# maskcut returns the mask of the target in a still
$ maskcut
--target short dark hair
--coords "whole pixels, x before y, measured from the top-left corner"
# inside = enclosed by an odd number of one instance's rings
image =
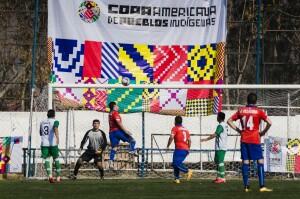
[[[113,110],[113,109],[116,104],[117,103],[113,101],[109,103],[109,109],[112,110]]]
[[[217,117],[223,121],[225,120],[225,113],[223,112],[218,112]]]
[[[181,125],[182,123],[182,117],[180,116],[176,116],[175,119],[175,125]]]
[[[97,122],[98,123],[100,123],[100,120],[96,119],[94,119],[93,122],[93,124]]]
[[[256,104],[257,100],[257,95],[254,93],[249,93],[247,97],[247,104]]]
[[[48,118],[54,118],[55,116],[55,111],[53,109],[49,109],[51,110],[48,110],[47,115]]]

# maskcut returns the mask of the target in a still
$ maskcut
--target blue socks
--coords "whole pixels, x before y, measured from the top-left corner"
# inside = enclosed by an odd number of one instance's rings
[[[257,164],[258,173],[259,183],[260,187],[264,187],[264,165],[260,163]]]
[[[129,143],[130,145],[130,151],[134,151],[135,149],[135,145],[136,143],[134,139],[132,139],[132,141],[131,139]]]
[[[115,150],[111,149],[110,158],[111,161],[114,161],[114,159],[116,152]]]
[[[174,173],[175,179],[179,179],[179,176],[180,172],[178,168],[174,167]]]
[[[244,164],[243,162],[242,168],[243,182],[245,187],[248,186],[249,186],[249,164]],[[258,163],[257,166],[258,175],[259,181],[259,185],[260,187],[264,187],[264,164]]]
[[[247,164],[243,163],[242,166],[242,170],[243,182],[245,187],[248,186],[249,186],[249,164]]]

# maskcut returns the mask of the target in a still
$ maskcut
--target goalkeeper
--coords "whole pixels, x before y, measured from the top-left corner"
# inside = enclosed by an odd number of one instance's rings
[[[81,154],[81,152],[88,139],[89,141],[89,145],[88,143],[87,149],[79,158],[76,163],[74,171],[74,175],[72,177],[74,180],[77,179],[77,176],[79,169],[83,162],[88,162],[92,159],[94,159],[94,164],[98,167],[100,174],[101,181],[103,178],[104,180],[104,171],[102,163],[102,156],[103,152],[106,148],[107,144],[107,141],[105,133],[101,130],[99,129],[100,127],[100,122],[98,119],[94,119],[96,120],[93,120],[93,128],[87,131],[84,136],[82,141],[81,142],[80,149],[78,153]]]
[[[200,140],[203,142],[208,141],[215,138],[215,156],[214,160],[217,167],[217,177],[214,181],[214,183],[218,184],[226,182],[225,177],[225,169],[224,162],[225,154],[227,149],[226,144],[227,146],[227,141],[228,127],[224,121],[225,119],[225,115],[223,112],[219,112],[217,116],[217,120],[219,123],[215,131],[216,132],[212,134],[208,137]]]

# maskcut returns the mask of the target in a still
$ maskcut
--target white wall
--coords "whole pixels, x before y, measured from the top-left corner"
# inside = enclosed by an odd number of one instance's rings
[[[27,146],[29,126],[29,112],[0,112],[0,136],[24,136],[24,146]],[[92,127],[92,119],[99,119],[101,123],[101,128],[105,131],[108,137],[108,117],[107,113],[104,113],[92,111],[74,111],[74,123],[75,127],[74,132],[69,126],[69,144],[73,147],[73,135],[75,135],[75,140],[76,148],[78,148],[81,140],[85,132]],[[172,127],[173,126],[174,116],[170,116],[145,113],[145,129],[146,135],[145,140],[147,149],[151,147],[151,134],[158,133],[169,134]],[[183,122],[185,127],[189,129],[191,133],[196,134],[203,133],[213,133],[217,123],[215,114],[214,116],[184,118]],[[123,123],[133,134],[137,142],[137,147],[141,147],[142,137],[142,114],[140,113],[122,115]],[[281,116],[270,117],[273,123],[268,135],[282,137],[287,137],[287,117]],[[39,112],[33,114],[33,123],[32,146],[35,147],[39,147],[40,143],[39,130],[39,122],[45,118],[47,113]],[[56,117],[60,122],[59,130],[60,134],[60,148],[65,148],[66,138],[67,112],[57,112]],[[300,138],[300,115],[290,117],[290,138]],[[168,136],[156,136],[159,147],[165,148]],[[198,137],[193,137],[192,143],[192,148],[198,149],[200,145]],[[202,148],[213,148],[213,141],[202,144]],[[235,138],[230,138],[228,144],[229,148],[233,147],[235,143]],[[231,112],[226,112],[226,119],[233,113]]]

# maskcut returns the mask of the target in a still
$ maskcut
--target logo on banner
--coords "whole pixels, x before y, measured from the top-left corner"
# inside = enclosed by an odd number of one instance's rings
[[[98,20],[98,19],[100,15],[100,7],[93,1],[85,1],[81,3],[79,7],[78,13],[80,17],[84,22],[88,23],[92,23]]]

